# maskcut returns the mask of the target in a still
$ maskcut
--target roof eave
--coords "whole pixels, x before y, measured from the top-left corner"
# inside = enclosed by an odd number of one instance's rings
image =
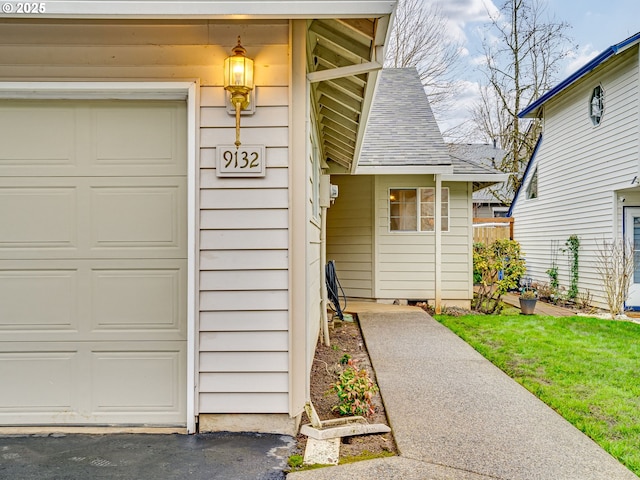
[[[593,70],[612,56],[618,54],[634,45],[640,41],[640,32],[619,43],[610,47],[554,87],[517,114],[519,118],[535,118],[539,116],[543,104],[556,95],[567,88],[585,75]]]
[[[244,2],[224,0],[199,1],[195,0],[166,0],[161,2],[139,1],[105,0],[99,2],[88,0],[47,0],[45,12],[38,14],[38,18],[145,18],[149,19],[176,18],[239,19],[297,19],[320,18],[371,18],[390,15],[395,6],[395,0],[353,0],[349,1],[309,0],[269,0]],[[13,12],[4,12],[3,18],[24,17],[15,8]]]
[[[358,175],[408,175],[431,174],[450,175],[453,173],[453,166],[447,165],[372,165],[366,166],[358,165],[354,173]]]
[[[469,174],[460,173],[456,174],[443,175],[442,179],[443,181],[458,182],[486,182],[495,183],[506,182],[509,178],[509,174],[501,173]]]

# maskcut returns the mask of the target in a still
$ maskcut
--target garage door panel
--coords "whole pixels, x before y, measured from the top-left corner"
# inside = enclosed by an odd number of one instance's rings
[[[184,392],[186,385],[186,348],[183,342],[137,342],[37,343],[17,343],[0,342],[0,417],[1,424],[60,424],[143,423],[184,424],[186,410]]]
[[[186,192],[186,177],[148,177],[26,178],[6,177],[0,179],[0,239],[0,259],[103,258],[186,258]]]
[[[183,226],[180,221],[181,191],[180,185],[153,186],[138,185],[132,186],[91,187],[91,216],[92,220],[91,247],[94,252],[106,249],[139,249],[143,248],[158,249],[163,248],[180,249]]]
[[[176,385],[182,385],[181,375],[183,351],[178,350],[152,351],[139,351],[139,347],[131,351],[92,351],[92,413],[123,412],[166,411],[180,412],[182,392],[177,391]]]
[[[78,285],[78,270],[67,269],[63,270],[4,270],[0,269],[0,331],[31,331],[54,330],[78,331],[78,314],[76,300],[79,296]]]
[[[3,341],[95,341],[144,340],[151,341],[186,340],[186,259],[159,259],[35,260],[0,260],[0,335]]]
[[[0,176],[93,176],[186,175],[187,170],[184,155],[186,148],[186,110],[184,102],[134,101],[87,101],[72,103],[65,101],[51,101],[5,100],[0,107],[0,130],[3,134],[3,143],[0,149]]]
[[[180,333],[186,334],[182,317],[185,305],[185,292],[183,288],[184,269],[155,269],[92,270],[92,300],[91,305],[94,322],[94,330],[117,330],[123,332],[129,330],[169,330]]]
[[[94,167],[98,167],[107,175],[107,168],[113,168],[120,172],[125,168],[128,173],[141,167],[146,173],[151,169],[168,174],[186,174],[186,166],[179,154],[185,149],[185,135],[167,135],[166,132],[180,132],[180,126],[184,117],[184,110],[176,108],[170,109],[165,104],[149,103],[138,103],[131,104],[115,104],[106,108],[92,109],[92,121],[95,146]],[[139,125],[146,125],[145,129],[141,130]]]
[[[22,249],[63,249],[68,252],[77,249],[77,211],[78,193],[76,188],[72,186],[56,187],[40,186],[36,185],[23,187],[12,185],[4,185],[0,190],[0,246],[3,250]]]
[[[18,411],[39,412],[59,412],[77,409],[73,399],[74,383],[77,378],[78,366],[76,351],[48,351],[40,345],[38,351],[14,352],[4,351],[0,353],[0,404],[0,414]],[[43,389],[47,392],[43,396]]]
[[[63,106],[56,102],[47,104],[40,102],[14,102],[5,100],[0,107],[0,130],[2,134],[2,146],[0,150],[0,175],[41,175],[53,174],[57,171],[66,174],[76,168],[75,147],[75,134],[76,116],[73,108]]]

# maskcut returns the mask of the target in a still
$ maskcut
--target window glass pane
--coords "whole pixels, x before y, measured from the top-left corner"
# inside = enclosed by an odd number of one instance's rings
[[[414,217],[392,218],[390,220],[390,231],[417,231],[417,219],[415,215]]]
[[[435,222],[433,217],[422,217],[421,220],[421,231],[433,231],[434,229],[434,224]]]
[[[532,176],[526,191],[526,199],[534,199],[538,197],[538,177],[537,166],[533,172]]]
[[[417,231],[417,194],[416,189],[391,189],[389,197],[390,227],[390,231]]]
[[[420,191],[420,214],[421,222],[420,220],[421,231],[433,231],[435,227],[435,188],[422,188]],[[441,192],[441,207],[442,231],[448,231],[449,201],[449,188],[443,188]]]
[[[421,203],[421,216],[434,216],[435,208],[435,204],[434,202],[432,203]]]
[[[596,86],[593,91],[590,101],[590,115],[593,125],[598,126],[600,123],[603,115],[604,105],[604,93],[601,86]]]
[[[421,202],[435,202],[435,189],[433,188],[422,188],[421,190],[420,188],[421,196]]]
[[[429,232],[434,230],[435,224],[435,189],[431,187],[416,189],[390,189],[389,198],[389,225],[390,231],[418,231],[418,225],[420,231],[424,231]],[[443,188],[441,194],[441,219],[442,231],[449,231],[449,188]]]

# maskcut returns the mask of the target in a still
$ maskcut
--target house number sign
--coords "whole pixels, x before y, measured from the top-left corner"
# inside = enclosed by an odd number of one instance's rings
[[[243,145],[238,148],[234,145],[221,145],[216,148],[216,172],[218,177],[264,177],[266,172],[265,167],[265,149],[264,145]]]

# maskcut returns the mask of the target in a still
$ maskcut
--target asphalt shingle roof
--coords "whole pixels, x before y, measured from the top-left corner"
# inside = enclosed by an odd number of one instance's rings
[[[404,68],[402,69],[385,69],[381,71],[364,138],[358,166],[428,166],[451,165],[451,159],[435,119],[416,68]]]
[[[491,167],[490,161],[484,162],[477,159],[492,152],[471,148],[451,151],[443,139],[416,68],[401,68],[399,69],[385,69],[381,71],[375,96],[372,105],[358,164],[360,167],[443,166],[453,166],[453,175],[472,175],[501,173]]]
[[[494,173],[498,172],[492,166],[494,161],[499,164],[507,152],[490,144],[449,144],[448,148],[454,163],[454,171],[457,173]],[[498,202],[496,198],[488,189],[484,188],[473,193],[473,200],[478,201]],[[493,188],[502,189],[505,196],[507,193],[506,186],[502,187],[498,187],[494,186]],[[466,169],[471,170],[467,172]]]

